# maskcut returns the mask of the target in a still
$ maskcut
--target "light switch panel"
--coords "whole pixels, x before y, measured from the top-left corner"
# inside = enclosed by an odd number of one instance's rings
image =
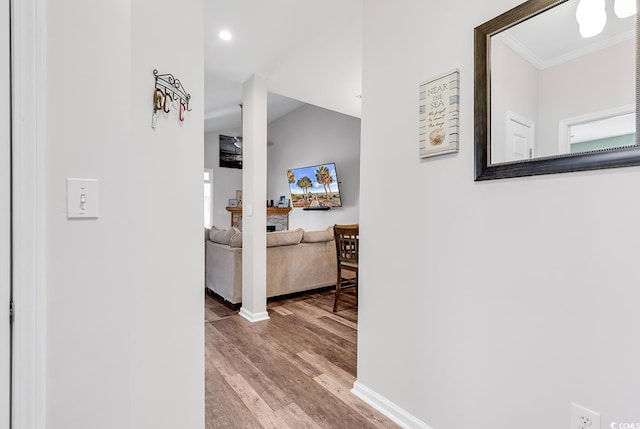
[[[67,178],[67,219],[73,219],[86,218],[93,219],[98,218],[98,181],[95,179],[89,179]]]

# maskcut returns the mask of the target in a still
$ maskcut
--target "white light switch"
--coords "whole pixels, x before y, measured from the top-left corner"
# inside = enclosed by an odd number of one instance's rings
[[[90,218],[98,218],[98,181],[95,179],[87,179],[67,178],[67,219]]]

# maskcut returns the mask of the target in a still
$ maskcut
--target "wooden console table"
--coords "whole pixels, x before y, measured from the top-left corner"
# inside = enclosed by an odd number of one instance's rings
[[[276,231],[285,230],[289,230],[289,212],[291,211],[291,207],[266,207],[267,219],[267,225],[276,225]],[[226,210],[230,212],[231,216],[231,226],[242,230],[242,207],[226,207]]]

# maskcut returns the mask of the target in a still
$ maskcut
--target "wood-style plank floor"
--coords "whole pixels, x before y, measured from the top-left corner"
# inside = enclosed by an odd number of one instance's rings
[[[268,303],[269,320],[256,323],[249,322],[211,296],[205,297],[206,428],[213,428],[398,428],[395,424],[350,393],[356,374],[357,308],[354,295],[342,294],[337,313],[332,313],[334,291],[328,291]]]

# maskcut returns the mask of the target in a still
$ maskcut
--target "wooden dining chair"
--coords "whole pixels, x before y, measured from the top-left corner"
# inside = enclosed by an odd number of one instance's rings
[[[357,300],[358,276],[359,235],[359,224],[345,225],[336,225],[334,227],[334,236],[336,248],[337,262],[337,275],[336,288],[333,312],[336,312],[340,293],[347,288],[354,288]],[[354,274],[347,276],[343,275],[343,270]]]

